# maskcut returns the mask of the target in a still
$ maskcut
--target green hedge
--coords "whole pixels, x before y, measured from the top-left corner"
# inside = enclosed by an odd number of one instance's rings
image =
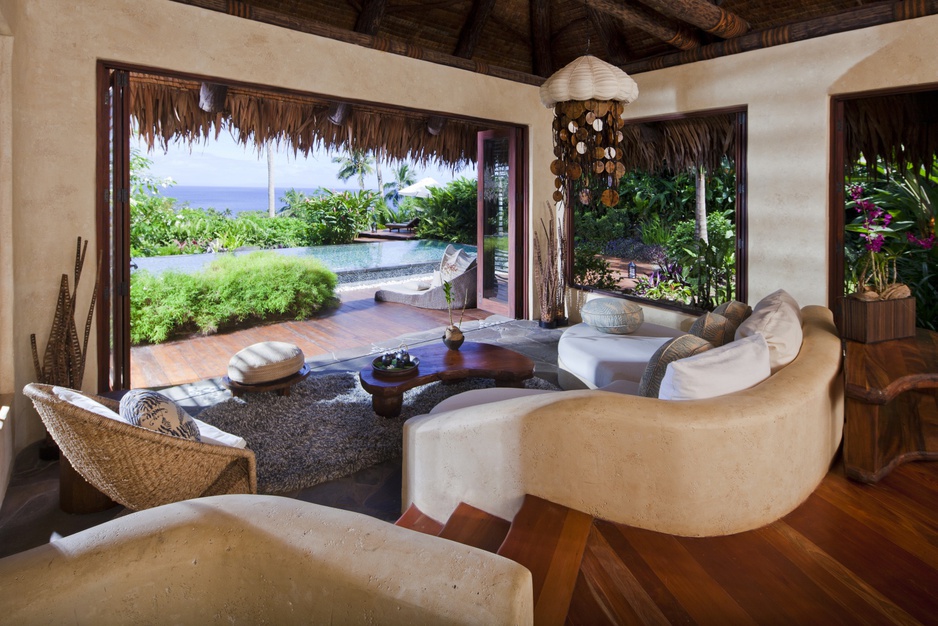
[[[162,342],[175,335],[188,332],[208,334],[243,323],[293,318],[298,320],[305,319],[335,301],[336,275],[315,259],[285,256],[272,252],[256,252],[249,255],[220,257],[201,272],[190,274],[171,272],[155,275],[143,271],[135,272],[131,282],[131,340],[134,344]]]

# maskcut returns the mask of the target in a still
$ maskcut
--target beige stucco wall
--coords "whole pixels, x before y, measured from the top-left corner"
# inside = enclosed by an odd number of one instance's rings
[[[625,111],[634,118],[743,105],[748,107],[749,302],[755,302],[778,288],[785,288],[801,304],[827,304],[829,140],[829,97],[833,95],[890,87],[938,82],[938,62],[933,41],[938,30],[938,16],[932,16],[641,74],[635,77],[640,89],[640,98]]]
[[[13,40],[5,17],[0,10],[0,499],[4,493],[10,477],[14,444],[14,434],[10,409],[13,397],[13,347],[12,343],[13,315],[13,262],[12,247],[13,233],[12,210],[12,110],[11,67],[13,48]]]
[[[11,75],[5,67],[2,76],[13,84],[13,126],[12,198],[15,207],[13,340],[15,369],[11,387],[18,390],[34,379],[28,333],[37,332],[42,350],[52,318],[59,275],[73,266],[75,236],[95,238],[95,70],[98,59],[102,59],[363,100],[379,99],[386,103],[512,123],[546,130],[551,113],[540,105],[537,88],[342,43],[171,2],[156,0],[87,0],[64,9],[60,0],[0,0],[0,12],[7,17],[16,46]],[[552,188],[548,166],[551,156],[550,133],[534,131],[530,134],[532,159],[528,182],[535,210],[543,211]],[[17,450],[43,436],[42,425],[20,394],[15,403],[15,441]],[[83,387],[92,391],[96,385],[93,366],[89,366]]]

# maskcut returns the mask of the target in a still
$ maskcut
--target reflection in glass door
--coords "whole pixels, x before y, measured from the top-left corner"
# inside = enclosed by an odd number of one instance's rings
[[[516,316],[514,273],[515,250],[516,246],[512,245],[515,233],[516,190],[514,161],[516,150],[514,132],[505,130],[479,132],[478,203],[478,306],[488,311],[512,317]]]

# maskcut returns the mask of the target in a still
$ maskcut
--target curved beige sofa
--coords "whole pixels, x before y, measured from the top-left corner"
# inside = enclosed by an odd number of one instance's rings
[[[347,624],[478,624],[497,623],[530,624],[533,620],[531,573],[519,564],[481,550],[408,530],[362,515],[274,496],[224,495],[180,502],[138,512],[0,561],[0,622],[15,624],[247,623],[292,624],[328,623]]]
[[[800,352],[793,362],[763,382],[747,390],[711,399],[677,402],[591,390],[543,394],[412,418],[404,426],[404,507],[412,503],[434,519],[447,519],[460,500],[507,519],[513,519],[526,492],[608,520],[671,534],[690,536],[724,535],[756,528],[782,517],[803,502],[825,476],[841,440],[843,421],[843,383],[841,377],[841,343],[828,308],[809,306],[802,309],[804,337]]]

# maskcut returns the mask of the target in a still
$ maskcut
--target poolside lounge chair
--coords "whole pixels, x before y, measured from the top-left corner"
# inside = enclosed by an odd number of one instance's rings
[[[403,230],[414,230],[419,222],[419,217],[415,217],[408,222],[396,223],[387,223],[386,227],[389,231],[396,230],[399,232]]]
[[[418,281],[390,286],[375,292],[375,300],[381,302],[393,302],[406,304],[420,308],[443,310],[447,308],[443,286],[444,281],[450,282],[452,291],[454,309],[472,308],[476,306],[477,269],[476,260],[464,252],[449,245],[444,252],[440,267],[430,281]]]

